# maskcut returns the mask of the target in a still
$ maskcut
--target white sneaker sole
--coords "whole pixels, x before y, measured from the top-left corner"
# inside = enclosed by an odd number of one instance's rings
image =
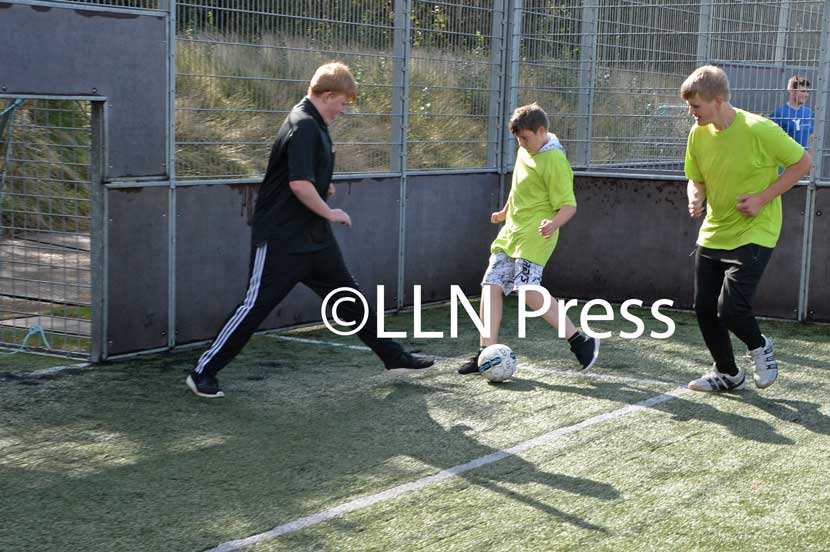
[[[745,381],[739,386],[728,389],[721,389],[723,390],[713,389],[699,385],[695,385],[694,381],[688,383],[687,388],[694,391],[707,392],[720,393],[738,391],[742,391],[746,389],[746,383]]]
[[[203,398],[219,398],[224,397],[224,392],[220,391],[213,395],[203,393],[199,392],[197,387],[195,383],[189,374],[185,381],[185,382],[189,389],[196,395]]]
[[[425,368],[401,368],[385,369],[386,373],[395,375],[398,374],[405,374],[423,372],[429,368],[429,367]]]
[[[601,340],[599,338],[595,338],[595,344],[596,344],[592,361],[582,370],[587,371],[591,369],[597,361],[600,347]]]
[[[773,385],[777,380],[777,375],[776,377],[771,380],[772,381],[764,382],[760,382],[756,380],[755,379],[755,384],[756,388],[761,389],[765,389]]]

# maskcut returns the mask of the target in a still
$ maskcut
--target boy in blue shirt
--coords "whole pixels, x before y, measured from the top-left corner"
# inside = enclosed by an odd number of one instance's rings
[[[789,101],[776,109],[770,118],[783,129],[810,154],[812,154],[811,148],[812,134],[814,130],[814,112],[805,105],[809,97],[810,82],[804,77],[794,76],[789,79],[788,84]]]

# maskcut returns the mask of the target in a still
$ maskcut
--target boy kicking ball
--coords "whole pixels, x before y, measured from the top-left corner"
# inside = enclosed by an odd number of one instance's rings
[[[491,255],[482,282],[482,297],[480,316],[486,327],[491,328],[491,335],[480,335],[480,350],[497,343],[503,308],[503,297],[523,286],[540,286],[543,268],[556,247],[559,228],[565,225],[576,213],[576,202],[573,190],[573,173],[558,138],[548,131],[549,121],[545,111],[534,103],[515,109],[508,127],[519,143],[519,148],[513,173],[511,190],[507,202],[502,210],[491,214],[492,224],[505,223],[491,247]],[[599,340],[581,334],[566,316],[564,334],[582,369],[591,368],[598,357]],[[543,317],[553,328],[559,330],[559,311],[557,301],[553,299]],[[544,306],[544,296],[536,290],[527,290],[526,303],[536,311]],[[457,370],[459,374],[479,373],[478,352]],[[489,317],[484,306],[489,301]]]

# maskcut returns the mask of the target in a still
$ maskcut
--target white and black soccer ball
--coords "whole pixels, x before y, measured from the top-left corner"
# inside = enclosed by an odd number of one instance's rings
[[[479,371],[483,377],[492,382],[502,382],[510,378],[514,374],[516,367],[516,355],[508,346],[500,344],[495,344],[485,348],[479,355],[478,360]]]

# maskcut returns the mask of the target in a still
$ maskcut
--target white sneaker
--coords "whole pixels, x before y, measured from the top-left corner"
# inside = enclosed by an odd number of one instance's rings
[[[772,342],[764,335],[764,346],[749,351],[747,354],[754,371],[753,376],[756,387],[763,389],[768,387],[775,383],[778,373],[778,364],[774,355]]]
[[[739,369],[738,375],[732,376],[721,373],[717,370],[716,365],[713,365],[712,372],[704,375],[688,383],[688,388],[697,391],[710,391],[719,392],[726,391],[741,390],[745,388],[745,375],[744,371]]]

